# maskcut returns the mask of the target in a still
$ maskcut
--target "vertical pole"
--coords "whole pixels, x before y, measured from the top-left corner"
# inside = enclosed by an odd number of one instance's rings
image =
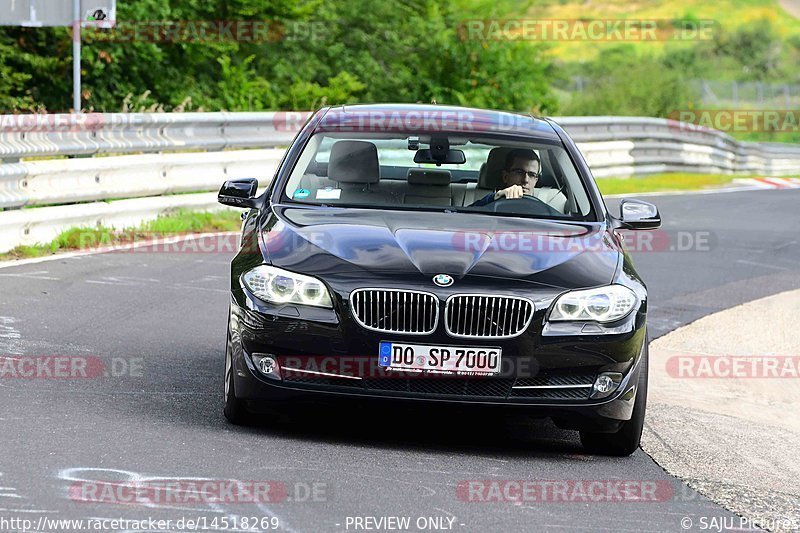
[[[73,0],[73,107],[75,113],[81,113],[81,27],[80,0]]]

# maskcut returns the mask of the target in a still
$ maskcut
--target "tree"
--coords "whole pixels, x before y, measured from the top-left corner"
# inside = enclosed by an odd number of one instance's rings
[[[100,111],[117,111],[132,105],[137,109],[172,109],[189,101],[194,109],[221,110],[309,109],[327,103],[428,101],[551,113],[557,105],[548,83],[551,66],[544,60],[540,44],[465,40],[458,34],[461,12],[446,0],[412,0],[404,2],[289,0],[186,0],[179,3],[156,0],[129,0],[119,4],[117,30],[84,29],[83,82],[85,108]],[[6,98],[13,107],[38,105],[54,112],[69,109],[71,90],[70,32],[64,28],[0,28],[0,42],[15,42],[14,50],[0,49],[0,65],[19,75],[3,77]],[[190,39],[192,26],[202,21],[259,21],[270,20],[274,40]],[[159,28],[153,21],[177,21],[178,39],[152,38]]]

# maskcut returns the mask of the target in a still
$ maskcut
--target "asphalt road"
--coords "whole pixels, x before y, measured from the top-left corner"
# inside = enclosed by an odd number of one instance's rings
[[[0,355],[16,357],[79,356],[89,363],[89,376],[99,368],[97,379],[62,379],[0,378],[0,530],[3,518],[90,518],[194,518],[275,517],[284,531],[355,531],[353,517],[408,516],[415,531],[418,517],[450,517],[453,531],[682,531],[681,520],[689,515],[699,532],[700,517],[734,517],[669,476],[641,450],[628,459],[585,456],[575,433],[557,430],[549,423],[491,410],[328,403],[275,420],[262,427],[242,429],[226,424],[221,413],[223,353],[228,296],[227,279],[229,253],[110,253],[0,269]],[[682,234],[699,235],[702,245],[691,250],[636,253],[637,266],[650,287],[650,329],[655,337],[704,315],[758,297],[800,287],[799,190],[782,190],[652,198],[661,210],[669,246],[688,246]],[[461,481],[488,479],[565,480],[637,480],[671,483],[673,490],[663,502],[623,502],[473,503],[460,500],[455,489]],[[152,478],[229,479],[284,482],[291,500],[268,504],[195,502],[119,503],[126,495],[90,491],[111,486],[91,482],[145,481]],[[303,501],[308,488],[316,489],[316,501]],[[76,501],[87,495],[104,501],[91,503]]]

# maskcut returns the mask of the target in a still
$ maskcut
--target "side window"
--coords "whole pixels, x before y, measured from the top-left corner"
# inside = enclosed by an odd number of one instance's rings
[[[335,139],[331,137],[323,137],[323,138],[316,152],[314,160],[317,164],[318,163],[325,165],[328,163],[330,155],[331,148],[335,141]]]
[[[310,185],[304,182],[307,176],[316,172],[318,166],[315,157],[319,152],[320,138],[315,136],[310,139],[308,144],[300,156],[290,177],[287,183],[285,191],[290,198],[294,197],[296,191],[301,188],[306,188]]]
[[[566,181],[565,194],[569,193],[574,199],[577,208],[581,215],[586,216],[591,210],[591,205],[580,177],[566,151],[562,149],[553,150],[555,157],[555,163],[559,168],[553,170],[561,173]]]
[[[464,151],[466,158],[466,164],[459,166],[459,170],[479,172],[481,168],[486,162],[490,151],[494,147],[478,144],[458,148]]]

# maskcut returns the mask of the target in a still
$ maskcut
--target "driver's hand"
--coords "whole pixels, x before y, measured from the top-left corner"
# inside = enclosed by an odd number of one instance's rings
[[[522,186],[518,185],[511,185],[511,186],[496,192],[494,198],[496,200],[503,198],[512,199],[522,198],[524,192]]]

